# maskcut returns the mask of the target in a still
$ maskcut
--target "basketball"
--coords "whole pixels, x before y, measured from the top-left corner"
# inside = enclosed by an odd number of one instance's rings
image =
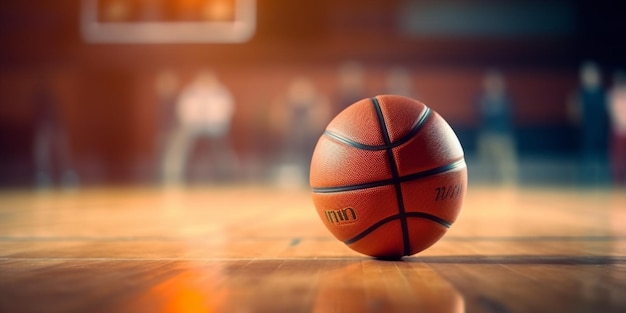
[[[441,238],[455,221],[461,209],[467,188],[467,171],[462,148],[454,131],[440,115],[419,101],[406,97],[391,95],[382,95],[361,100],[346,108],[331,121],[318,141],[312,156],[310,172],[310,185],[312,189],[312,199],[321,220],[334,236],[355,251],[374,257],[394,259],[415,254],[431,246]]]

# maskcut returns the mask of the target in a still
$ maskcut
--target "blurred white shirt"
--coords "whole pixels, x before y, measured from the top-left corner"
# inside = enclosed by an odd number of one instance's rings
[[[209,84],[203,84],[196,82],[183,91],[178,101],[177,109],[178,119],[183,127],[191,128],[194,131],[204,132],[214,137],[220,137],[224,135],[228,132],[234,111],[234,100],[232,95],[224,86],[217,82]]]

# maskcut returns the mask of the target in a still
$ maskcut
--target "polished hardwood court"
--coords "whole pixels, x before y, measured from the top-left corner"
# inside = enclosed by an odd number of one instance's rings
[[[426,251],[399,261],[380,261],[354,252],[330,235],[319,220],[306,188],[285,189],[259,186],[197,186],[185,188],[126,187],[47,191],[7,190],[0,192],[0,312],[624,312],[626,305],[626,196],[625,190],[540,187],[526,188],[470,186],[461,215],[444,238]]]

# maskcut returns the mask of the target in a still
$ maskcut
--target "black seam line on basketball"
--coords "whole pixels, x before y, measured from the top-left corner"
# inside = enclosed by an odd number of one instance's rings
[[[384,180],[376,181],[368,183],[333,187],[321,187],[312,189],[312,193],[331,193],[349,191],[365,189],[389,185],[397,181],[393,179],[386,179]],[[424,171],[402,176],[397,179],[400,182],[406,182],[431,176],[443,173],[466,166],[464,159],[462,157],[461,159],[446,165]]]
[[[418,119],[416,121],[409,132],[406,135],[395,142],[383,145],[368,145],[360,143],[344,137],[333,132],[326,130],[323,134],[337,141],[358,149],[365,150],[374,151],[383,150],[395,147],[401,145],[406,142],[412,138],[417,134],[428,119],[431,115],[431,109],[427,107],[425,113]]]
[[[420,218],[427,219],[431,221],[435,222],[447,228],[451,227],[452,223],[445,220],[436,216],[427,213],[421,212],[408,212],[403,214],[397,214],[383,219],[375,223],[362,232],[343,242],[347,245],[352,244],[367,236],[378,228],[391,221],[402,218]]]
[[[392,147],[386,148],[386,152],[392,174],[393,183],[395,191],[400,217],[401,228],[403,240],[403,255],[410,255],[410,240],[408,230],[408,225],[405,214],[404,199],[403,199],[401,183],[399,179],[399,174]],[[384,118],[383,113],[377,98],[371,98],[371,99],[375,108],[381,129],[385,145],[390,147],[391,143],[390,137]]]

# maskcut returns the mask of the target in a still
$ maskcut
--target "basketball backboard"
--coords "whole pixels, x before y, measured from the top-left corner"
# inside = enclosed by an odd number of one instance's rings
[[[81,33],[84,40],[91,43],[137,43],[141,44],[194,43],[240,43],[248,40],[254,35],[256,28],[256,0],[125,0],[81,0]]]

